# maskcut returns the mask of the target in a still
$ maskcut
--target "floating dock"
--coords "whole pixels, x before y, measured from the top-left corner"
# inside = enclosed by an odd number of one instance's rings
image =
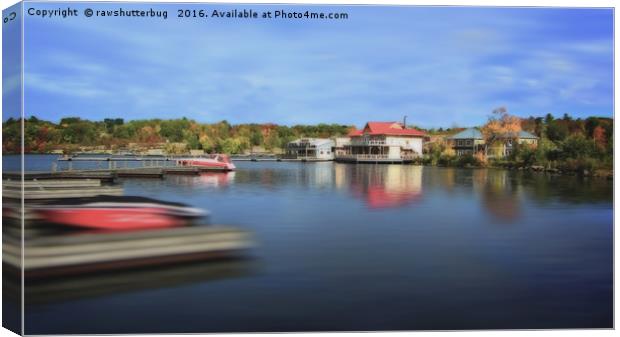
[[[25,172],[23,175],[24,180],[65,179],[98,179],[102,181],[113,181],[118,178],[153,178],[160,179],[168,175],[198,175],[204,172],[228,172],[229,170],[220,168],[202,167],[175,166],[173,167],[145,167],[127,168],[105,169],[78,170],[64,171],[55,171],[49,172],[37,171]],[[22,177],[22,172],[3,172],[3,179],[8,180],[20,181]]]
[[[123,194],[123,188],[120,186],[102,186],[100,179],[83,179],[57,180],[29,180],[23,182],[23,195],[22,192],[22,182],[13,180],[3,181],[2,185],[3,197],[11,199],[21,199],[22,197],[26,200],[47,199],[73,198],[90,197],[101,195],[119,196]]]
[[[100,179],[78,178],[67,179],[61,171],[41,176],[34,174],[27,180],[3,180],[3,246],[3,263],[9,273],[18,275],[23,267],[24,277],[31,279],[70,275],[83,275],[93,272],[171,265],[183,262],[195,262],[207,260],[236,257],[252,245],[253,241],[248,231],[233,226],[196,224],[192,222],[182,226],[158,229],[140,230],[106,230],[78,229],[65,225],[47,222],[36,210],[36,206],[47,200],[90,197],[104,195],[123,196],[123,186],[108,184],[104,185]],[[186,167],[174,167],[175,172],[193,172],[198,173],[205,170]],[[145,168],[135,168],[127,172],[147,174]],[[161,174],[150,167],[148,174]],[[116,171],[117,175],[127,171]],[[26,202],[22,204],[22,196]]]
[[[114,270],[138,267],[173,264],[183,262],[230,257],[252,246],[252,239],[247,231],[227,226],[200,225],[165,229],[135,231],[97,232],[81,233],[74,235],[53,235],[25,240],[24,253],[24,277],[33,278],[86,273],[96,271]],[[3,246],[3,262],[17,273],[21,267],[21,239],[5,236]]]

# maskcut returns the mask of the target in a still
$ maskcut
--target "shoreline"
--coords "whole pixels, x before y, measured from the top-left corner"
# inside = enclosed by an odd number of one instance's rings
[[[585,178],[603,178],[609,180],[613,180],[613,169],[597,169],[590,171],[589,170],[579,171],[563,170],[555,168],[546,168],[540,165],[522,166],[516,166],[512,165],[508,166],[498,165],[478,166],[470,165],[461,166],[453,165],[443,165],[421,164],[415,164],[420,166],[429,167],[456,168],[475,169],[500,169],[510,171],[515,171],[530,172],[543,173],[556,176],[575,176]]]
[[[601,178],[609,180],[613,180],[614,173],[613,168],[607,169],[608,168],[588,170],[564,170],[556,168],[545,168],[544,166],[540,165],[519,166],[519,163],[507,162],[503,164],[497,164],[481,165],[483,166],[469,164],[461,165],[451,165],[427,164],[420,162],[415,162],[410,164],[392,164],[395,165],[413,165],[427,167],[471,169],[499,169],[511,171],[534,172],[558,176],[575,176],[585,178]],[[55,153],[25,153],[24,155],[45,155],[49,156],[52,155],[63,156]],[[21,154],[7,153],[2,156],[18,156]],[[248,157],[252,155],[230,155],[234,162],[234,156]],[[281,162],[289,162],[286,160],[281,160]],[[375,164],[378,165],[386,165],[384,164]],[[271,154],[271,156],[275,156],[275,154]],[[308,161],[311,163],[314,161]]]

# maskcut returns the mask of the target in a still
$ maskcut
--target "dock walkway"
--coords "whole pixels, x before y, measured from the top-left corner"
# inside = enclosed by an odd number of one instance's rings
[[[24,180],[67,179],[96,179],[104,181],[112,181],[118,178],[162,178],[167,175],[198,175],[203,172],[228,172],[228,169],[219,168],[201,167],[179,166],[171,166],[169,167],[146,167],[124,168],[102,169],[93,169],[58,171],[30,171],[23,174]],[[3,172],[3,180],[11,180],[20,181],[22,176],[22,172]]]
[[[24,273],[27,278],[78,273],[89,271],[128,268],[139,266],[158,265],[211,258],[220,258],[232,255],[253,245],[249,232],[234,227],[209,225],[129,232],[91,233],[83,233],[79,235],[66,235],[50,236],[26,240],[24,250]],[[21,240],[7,236],[4,240],[3,248],[4,262],[16,269],[21,268]]]

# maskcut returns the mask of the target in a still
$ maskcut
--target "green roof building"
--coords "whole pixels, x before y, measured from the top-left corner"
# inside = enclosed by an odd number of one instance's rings
[[[448,142],[454,150],[456,154],[460,156],[470,154],[472,155],[476,153],[481,151],[485,152],[485,142],[484,138],[481,133],[477,128],[468,128],[451,136],[447,137]]]

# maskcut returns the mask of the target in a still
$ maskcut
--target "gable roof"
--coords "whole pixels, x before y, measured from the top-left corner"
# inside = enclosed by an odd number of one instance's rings
[[[522,130],[518,131],[520,132],[509,132],[499,135],[496,136],[496,138],[511,138],[530,139],[536,139],[540,138],[526,131]]]
[[[363,132],[362,130],[351,130],[348,134],[349,137],[360,136],[364,133]]]
[[[519,133],[519,138],[539,139],[537,138],[540,138],[536,136],[531,133],[527,132],[528,131],[521,130]]]
[[[474,128],[468,128],[449,137],[447,138],[450,139],[483,139],[483,137],[481,133],[478,129]]]
[[[416,136],[420,137],[425,135],[425,133],[421,131],[413,129],[405,129],[401,123],[393,122],[369,122],[364,126],[363,130],[354,130],[349,133],[350,137],[361,136],[362,134],[377,135],[383,135],[406,136]]]

